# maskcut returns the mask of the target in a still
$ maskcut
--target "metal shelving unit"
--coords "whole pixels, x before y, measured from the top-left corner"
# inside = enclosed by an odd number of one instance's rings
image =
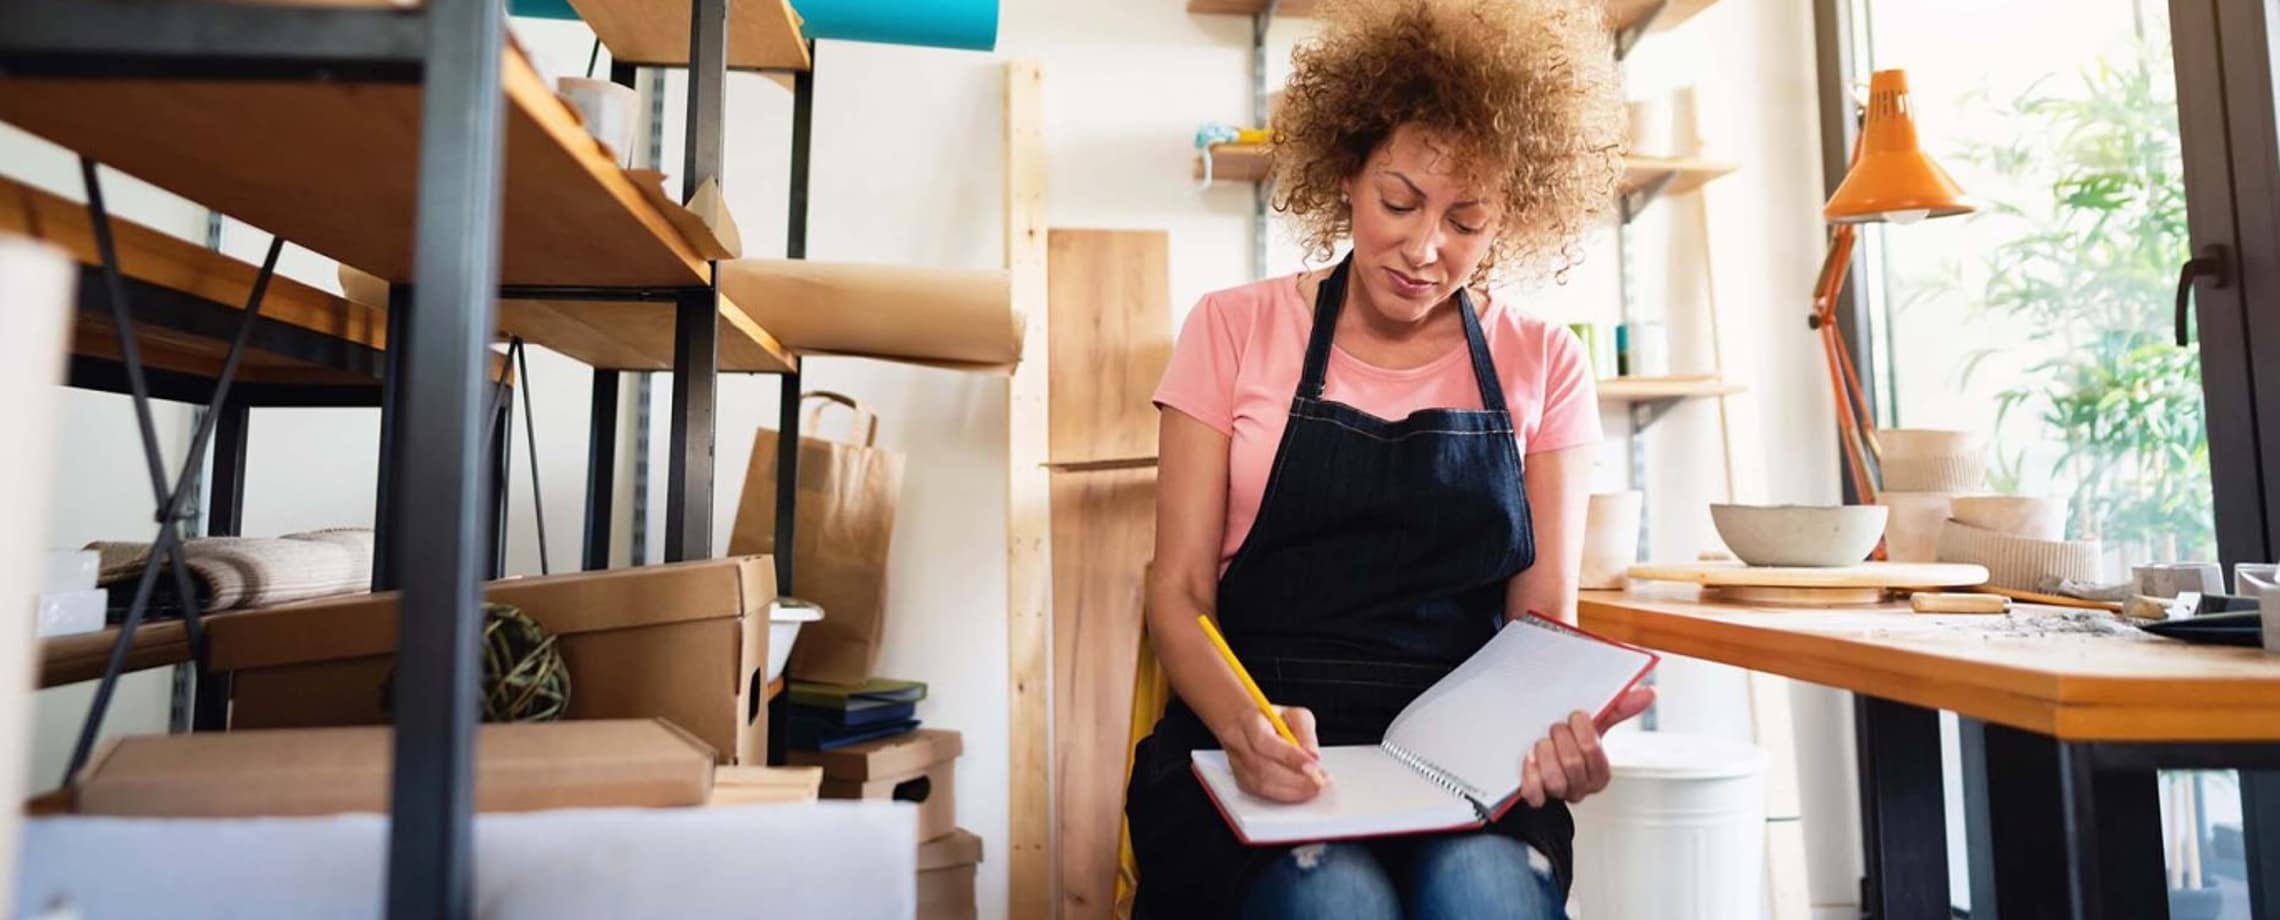
[[[433,0],[415,9],[375,3],[269,7],[194,0],[0,0],[0,118],[390,280],[384,351],[359,355],[368,376],[354,388],[382,408],[378,584],[402,589],[387,909],[392,918],[458,918],[472,915],[472,754],[477,636],[486,515],[496,513],[484,486],[504,445],[492,351],[499,300],[672,304],[673,409],[666,556],[670,561],[710,555],[716,377],[723,368],[722,324],[731,328],[731,352],[763,355],[736,369],[786,374],[783,545],[792,545],[789,493],[797,454],[797,360],[718,294],[712,264],[697,257],[565,114],[505,38],[506,8],[496,0]],[[186,466],[195,469],[210,438],[242,444],[244,419],[232,413],[260,383],[233,392],[256,331],[265,268],[219,368],[209,380],[146,367],[133,317],[170,297],[125,278],[106,238],[98,290],[120,333],[116,372],[90,366],[87,379],[118,382],[135,395],[162,520],[154,564],[177,542],[185,476],[169,488],[158,462],[147,402],[156,395],[214,393]],[[691,72],[685,188],[719,178],[723,152],[722,109],[730,24],[727,0],[691,0],[686,57]],[[795,78],[792,256],[803,256],[811,80]],[[588,564],[607,560],[608,464],[589,487]],[[132,619],[110,646],[101,697],[130,659],[147,653]],[[600,369],[593,389],[595,418],[615,417],[615,368]],[[196,611],[180,624],[190,656],[203,653]],[[596,424],[594,457],[612,450],[610,426]],[[226,461],[217,488],[239,488]],[[618,221],[624,232],[596,233],[595,221]],[[606,241],[560,238],[563,229]],[[158,567],[143,573],[145,599]]]

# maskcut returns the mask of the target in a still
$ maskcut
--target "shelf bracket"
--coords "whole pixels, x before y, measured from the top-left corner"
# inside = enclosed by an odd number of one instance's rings
[[[1618,61],[1624,60],[1667,9],[1669,5],[1669,0],[1658,0],[1638,21],[1618,31],[1616,35],[1616,57]]]
[[[1661,171],[1652,179],[1638,188],[1624,193],[1621,202],[1621,222],[1628,225],[1675,182],[1680,173],[1677,169]]]

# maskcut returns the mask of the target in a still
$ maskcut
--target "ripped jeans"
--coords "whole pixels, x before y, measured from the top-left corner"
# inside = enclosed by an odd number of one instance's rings
[[[1306,918],[1445,920],[1551,920],[1568,916],[1549,860],[1524,843],[1488,832],[1369,843],[1344,842],[1298,846],[1260,872],[1243,897],[1242,920],[1300,920]]]

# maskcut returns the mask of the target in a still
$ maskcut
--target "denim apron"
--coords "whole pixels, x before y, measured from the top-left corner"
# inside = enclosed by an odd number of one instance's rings
[[[1534,541],[1515,430],[1472,300],[1459,289],[1458,308],[1483,409],[1423,409],[1395,422],[1322,398],[1334,333],[1351,272],[1351,255],[1319,287],[1303,370],[1254,525],[1219,581],[1217,619],[1231,646],[1274,703],[1311,709],[1324,746],[1376,744],[1400,709],[1490,639],[1504,614],[1507,580],[1534,562]],[[1198,717],[1175,696],[1153,733],[1138,746],[1126,806],[1140,876],[1138,917],[1232,917],[1255,871],[1288,848],[1245,846],[1235,837],[1190,771],[1190,751],[1220,746]],[[1563,803],[1532,809],[1522,802],[1488,830],[1526,842],[1550,859],[1563,888],[1569,883],[1573,825]],[[1403,843],[1395,839],[1376,843],[1383,857]]]

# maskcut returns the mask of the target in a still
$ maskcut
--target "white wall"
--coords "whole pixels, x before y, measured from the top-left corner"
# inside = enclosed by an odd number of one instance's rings
[[[826,43],[818,50],[809,257],[987,268],[1001,263],[1000,58],[1027,57],[1043,63],[1050,225],[1169,230],[1175,324],[1201,294],[1249,279],[1250,187],[1234,183],[1199,192],[1190,177],[1191,136],[1199,123],[1248,118],[1248,20],[1185,14],[1180,4],[1085,0],[1006,0],[998,55]],[[1669,318],[1678,369],[1708,369],[1692,208],[1706,206],[1729,375],[1752,388],[1731,406],[1746,501],[1829,501],[1836,495],[1834,451],[1804,312],[1821,241],[1811,221],[1819,189],[1808,11],[1771,0],[1724,0],[1680,31],[1647,39],[1627,69],[1635,96],[1690,82],[1700,86],[1711,153],[1745,166],[1697,199],[1662,203],[1635,227],[1633,270],[1640,316]],[[1007,711],[1004,564],[1004,381],[851,359],[809,361],[805,385],[847,391],[882,412],[881,445],[908,455],[907,480],[893,553],[884,672],[932,682],[923,718],[966,733],[959,821],[988,841],[980,888],[982,916],[1002,916],[1005,900]],[[266,411],[254,419],[246,530],[256,534],[371,521],[375,416],[368,410]],[[130,424],[109,397],[74,394],[90,407],[67,420],[53,540],[66,543],[148,530]],[[725,187],[750,255],[783,252],[790,94],[768,80],[730,76]],[[1840,694],[1798,694],[1816,903],[1842,906],[1858,899],[1848,710]],[[1716,408],[1705,402],[1675,408],[1648,437],[1653,552],[1680,559],[1714,543],[1702,506],[1721,497]],[[553,566],[575,565],[585,470],[588,371],[540,348],[530,356]],[[716,546],[726,545],[755,429],[775,425],[776,378],[724,378],[719,408]],[[1664,668],[1663,728],[1747,734],[1740,675],[1707,663],[1673,662]],[[1530,308],[1562,320],[1615,321],[1616,262],[1606,234],[1566,285],[1508,291]],[[515,32],[547,74],[583,69],[590,35],[580,24],[517,20]],[[526,466],[530,445],[517,418],[511,571],[538,570]],[[10,174],[77,180],[67,156],[0,134],[0,160]],[[200,239],[203,215],[160,194],[126,205],[119,211]],[[661,541],[667,375],[654,384],[652,555]],[[679,171],[682,79],[668,75],[664,167]],[[326,260],[296,251],[284,271],[327,290],[337,288]],[[1269,36],[1276,81],[1308,24],[1284,21]],[[113,725],[163,727],[164,681],[126,696],[155,706],[156,720],[114,714]],[[50,726],[77,718],[45,694],[39,755],[60,758]],[[233,225],[225,248],[255,260],[267,236]],[[1623,482],[1625,450],[1611,442],[1598,474],[1603,487]],[[1297,268],[1297,253],[1277,226],[1270,268]],[[625,560],[631,494],[620,491],[616,545]],[[621,432],[633,437],[633,379],[627,378]],[[183,441],[188,412],[175,409],[161,421]],[[620,454],[620,484],[630,483],[632,456]]]

